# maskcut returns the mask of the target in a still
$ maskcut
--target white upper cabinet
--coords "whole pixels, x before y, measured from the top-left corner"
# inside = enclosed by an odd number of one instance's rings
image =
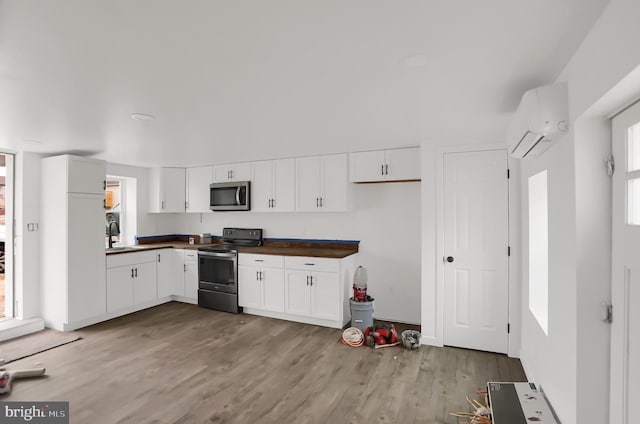
[[[187,182],[186,212],[192,212],[199,213],[210,212],[210,185],[213,180],[213,166],[206,166],[202,167],[187,168],[186,172]]]
[[[296,158],[296,210],[301,211],[346,211],[348,206],[347,197],[348,186],[347,181],[347,154],[341,154],[324,156]]]
[[[416,181],[421,179],[420,164],[420,148],[412,148],[394,149],[377,151],[359,152],[350,154],[350,182],[373,182],[396,181]]]
[[[72,156],[66,156],[68,161],[67,170],[67,192],[72,193],[99,194],[104,195],[106,187],[106,163],[101,160]]]
[[[252,177],[251,188],[252,198],[251,207],[253,211],[266,212],[286,212],[295,210],[295,159],[284,159],[280,160],[253,162],[251,171]]]
[[[251,164],[247,162],[245,163],[240,163],[220,165],[215,165],[213,168],[213,181],[217,183],[226,182],[247,181],[251,180]]]
[[[151,191],[150,200],[150,212],[173,213],[185,212],[186,196],[186,175],[185,168],[152,168],[150,186]]]

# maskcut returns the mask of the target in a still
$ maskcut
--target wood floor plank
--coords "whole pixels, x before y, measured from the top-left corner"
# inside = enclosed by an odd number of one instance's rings
[[[410,352],[399,347],[381,349],[351,348],[340,344],[340,330],[241,314],[235,315],[199,308],[194,305],[173,302],[80,330],[81,340],[10,364],[9,369],[46,366],[48,378],[16,381],[10,395],[2,396],[0,400],[70,400],[71,423],[396,423],[455,423],[456,419],[447,414],[454,410],[468,410],[465,397],[484,387],[488,380],[524,381],[524,374],[518,360],[501,355],[447,347],[443,348],[425,347]]]

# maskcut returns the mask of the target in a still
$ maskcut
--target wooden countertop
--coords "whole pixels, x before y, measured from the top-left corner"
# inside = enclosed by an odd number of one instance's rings
[[[238,249],[239,254],[240,253],[291,256],[301,256],[331,258],[342,259],[358,252],[357,248],[342,246],[338,244],[332,244],[328,245],[319,243],[300,243],[272,244],[255,247],[246,247]],[[220,243],[202,244],[192,244],[182,241],[165,241],[156,243],[147,243],[129,247],[121,250],[106,251],[106,255],[110,255],[135,252],[170,248],[179,249],[196,250],[201,247],[212,246]]]

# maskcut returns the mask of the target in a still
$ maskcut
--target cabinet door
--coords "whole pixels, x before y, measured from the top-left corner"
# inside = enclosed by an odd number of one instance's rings
[[[262,291],[261,282],[258,277],[260,268],[247,266],[238,266],[238,298],[239,306],[261,309],[262,305]]]
[[[405,149],[395,149],[386,151],[386,162],[387,166],[386,170],[386,180],[417,180],[421,179],[420,162],[420,148],[407,148]]]
[[[237,163],[233,164],[218,165],[214,166],[214,182],[225,182],[246,181],[251,180],[251,163]]]
[[[350,182],[366,182],[383,181],[385,178],[385,151],[370,151],[366,152],[350,153]]]
[[[67,192],[72,193],[76,193],[97,194],[104,195],[105,191],[106,173],[106,162],[93,159],[70,156],[68,158],[67,170],[68,180]]]
[[[311,276],[311,315],[316,318],[332,320],[340,320],[340,287],[338,274],[334,273],[314,272]]]
[[[106,304],[107,312],[114,312],[134,305],[133,282],[134,266],[122,266],[124,267],[108,268],[106,272],[106,278],[107,300]]]
[[[211,166],[202,167],[187,168],[187,188],[186,211],[188,212],[203,213],[210,212],[210,185],[213,179]]]
[[[173,249],[164,249],[157,252],[157,286],[158,298],[164,298],[173,295],[178,295],[182,296],[184,292],[184,281],[183,262],[182,251],[178,251]]]
[[[253,178],[251,182],[251,205],[252,211],[264,212],[273,211],[271,199],[273,199],[273,162],[271,161],[252,162],[252,174]]]
[[[138,264],[134,266],[134,276],[133,280],[134,294],[134,304],[140,304],[149,302],[157,299],[157,287],[156,262],[148,262],[146,263]]]
[[[295,211],[295,186],[296,182],[295,173],[295,159],[273,160],[273,191],[272,211],[283,212]]]
[[[162,212],[173,213],[178,213],[185,212],[185,178],[185,168],[162,168],[162,174],[163,178],[161,180],[164,190],[163,205]]]
[[[193,300],[197,300],[198,284],[198,267],[197,252],[195,251],[185,250],[184,263],[184,297]]]
[[[67,227],[68,265],[60,263],[61,270],[67,269],[67,293],[68,299],[67,322],[74,322],[103,314],[106,310],[105,263],[106,259],[104,251],[105,243],[103,197],[98,195],[92,195],[69,193],[67,197]],[[47,213],[59,213],[64,211],[47,211]]]
[[[347,163],[347,156],[343,154],[336,155],[324,156],[322,159],[322,181],[320,209],[323,211],[343,211],[347,210],[347,192],[348,186]]]
[[[284,312],[285,295],[284,282],[284,269],[266,268],[261,270],[262,273],[260,282],[262,290],[262,308],[266,310],[280,312]]]
[[[286,271],[285,292],[285,312],[292,314],[304,316],[309,316],[311,312],[311,307],[309,277],[309,273],[302,271]]]
[[[305,157],[296,159],[296,210],[301,211],[319,211],[320,186],[320,173],[321,161],[319,157]]]

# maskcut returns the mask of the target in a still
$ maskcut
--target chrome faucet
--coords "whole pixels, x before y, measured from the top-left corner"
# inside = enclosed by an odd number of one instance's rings
[[[108,247],[110,250],[113,246],[113,239],[112,224],[115,224],[117,230],[119,233],[118,223],[115,221],[111,221],[109,222],[108,231]]]

